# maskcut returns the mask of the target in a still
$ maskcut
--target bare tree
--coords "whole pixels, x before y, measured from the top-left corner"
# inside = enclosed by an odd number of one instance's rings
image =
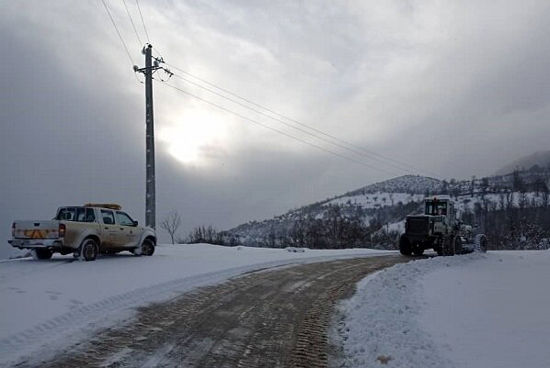
[[[160,225],[160,227],[168,232],[171,238],[172,244],[175,244],[175,235],[177,231],[181,224],[181,218],[179,214],[176,210],[173,210],[163,219]]]

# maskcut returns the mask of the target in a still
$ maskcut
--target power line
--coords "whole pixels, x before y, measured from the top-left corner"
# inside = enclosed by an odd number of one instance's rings
[[[288,123],[287,122],[276,117],[274,117],[262,111],[249,106],[242,103],[215,91],[183,77],[177,74],[173,75],[191,84],[201,88],[213,94],[226,99],[240,106],[248,109],[278,122],[288,127],[296,130],[306,134],[319,140],[345,150],[364,157],[373,158],[359,150],[350,147],[340,143],[332,141],[309,131]],[[396,169],[406,171],[412,173],[412,171],[408,168],[390,163],[382,162],[386,165],[391,166]],[[380,159],[374,158],[380,161]]]
[[[373,169],[384,172],[391,175],[395,175],[396,173],[376,166],[370,165],[362,161],[356,159],[325,148],[321,146],[290,134],[281,130],[272,127],[256,120],[248,117],[215,103],[198,96],[168,83],[162,83],[162,84],[170,87],[182,93],[192,97],[202,102],[210,105],[218,109],[236,116],[244,120],[248,121],[285,136],[325,152],[341,158],[364,166]]]
[[[143,17],[142,12],[140,7],[139,2],[140,1],[136,0],[136,4],[139,12],[142,23],[146,36],[148,43],[150,43],[150,40],[145,23]]]
[[[136,28],[131,15],[128,8],[125,0],[122,0],[123,3],[132,26],[135,34],[137,38],[140,47],[144,46],[143,45],[143,43],[142,43]]]
[[[105,1],[101,0],[110,19],[122,44],[125,50],[131,65],[133,66],[134,64],[133,59],[132,61],[131,55],[127,46],[115,22],[107,5]]]
[[[270,108],[257,103],[239,95],[233,92],[192,74],[172,64],[166,63],[168,65],[173,69],[189,76],[205,84],[230,95],[239,99],[249,104],[265,110],[283,119],[285,119],[298,125],[311,130],[333,140],[339,144],[331,142],[331,144],[339,146],[339,147],[346,146],[346,150],[359,154],[365,157],[376,156],[372,158],[385,163],[391,162],[394,163],[389,165],[412,173],[411,168],[437,177],[438,175],[429,171],[415,167],[409,163],[386,156],[349,142],[321,130],[277,112]],[[233,102],[250,109],[251,108],[234,101],[227,97],[209,90],[209,92],[214,93]],[[264,113],[253,110],[280,122],[283,122],[281,120],[270,116]],[[196,83],[186,80],[188,82],[208,90],[207,88]],[[179,76],[177,76],[182,79],[184,78]]]
[[[286,126],[299,131],[324,142],[348,151],[358,155],[379,161],[385,165],[389,165],[396,169],[411,172],[410,168],[415,168],[414,166],[377,153],[343,140],[321,130],[279,113],[267,107],[254,102],[235,93],[207,81],[171,64],[165,63],[173,68],[212,87],[237,98],[251,105],[262,109],[280,118],[269,115],[264,112],[246,105],[204,86],[176,74],[176,76],[189,83],[206,90],[211,93],[226,99],[232,102],[278,122]],[[129,51],[104,0],[101,0],[104,6],[132,64],[133,64]],[[135,34],[141,45],[141,40],[138,33],[128,8],[125,0],[123,1],[126,11],[132,25]],[[138,0],[136,0],[136,3],[147,39],[149,42],[149,37]],[[312,131],[303,129],[287,122],[281,119],[284,119]],[[328,138],[324,138],[318,135],[321,135]],[[416,169],[420,171],[425,171],[417,168]],[[322,146],[314,145],[318,148]],[[318,134],[312,133],[311,131],[318,133]]]
[[[134,63],[131,56],[131,55],[127,46],[117,26],[105,1],[101,0],[110,19],[112,24],[115,29],[118,36],[122,44],[130,62],[130,64],[133,69]],[[137,82],[139,83],[143,83],[138,78],[136,74],[134,72],[134,78],[135,76]]]

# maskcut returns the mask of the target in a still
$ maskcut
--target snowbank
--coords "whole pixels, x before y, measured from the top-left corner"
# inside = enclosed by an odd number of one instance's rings
[[[35,351],[48,341],[48,350],[52,349],[51,342],[63,348],[70,335],[71,342],[92,332],[95,328],[102,327],[131,316],[135,307],[152,302],[164,300],[197,287],[220,282],[245,272],[284,265],[351,257],[358,257],[389,253],[364,249],[336,250],[307,250],[303,252],[289,252],[283,249],[267,249],[240,247],[231,248],[202,244],[180,246],[159,246],[154,257],[138,257],[128,254],[100,258],[94,262],[75,262],[71,256],[54,256],[53,260],[39,261],[28,259],[0,261],[0,366],[8,365],[23,356]]]
[[[470,263],[448,269],[438,270],[428,275],[422,281],[424,306],[419,322],[437,344],[438,350],[454,362],[457,367],[493,367],[506,368],[529,367],[550,367],[550,295],[549,291],[550,273],[550,251],[505,251],[491,254],[481,262]]]
[[[485,255],[468,255],[415,261],[382,271],[360,282],[356,296],[339,304],[340,319],[335,322],[332,338],[335,344],[342,344],[343,350],[338,365],[345,367],[383,366],[392,367],[500,367],[547,367],[550,361],[550,350],[547,343],[550,329],[548,282],[550,278],[550,251],[514,251],[510,252],[492,252]]]

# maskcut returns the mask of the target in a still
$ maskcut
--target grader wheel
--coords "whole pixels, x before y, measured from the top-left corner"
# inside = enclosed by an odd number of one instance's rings
[[[451,256],[455,255],[455,237],[450,236],[443,238],[442,247],[442,255],[447,256]]]
[[[487,251],[488,242],[487,237],[483,234],[479,234],[475,236],[474,243],[474,250],[477,252],[486,253]]]
[[[399,242],[399,246],[400,252],[402,255],[409,256],[412,254],[412,247],[410,242],[408,238],[404,233],[400,237]]]

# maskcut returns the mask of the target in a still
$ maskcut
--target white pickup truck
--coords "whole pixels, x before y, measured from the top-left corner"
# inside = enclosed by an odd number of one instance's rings
[[[120,206],[115,204],[89,204],[82,206],[74,206],[60,207],[54,219],[45,221],[40,220],[34,221],[25,220],[21,221],[14,221],[12,227],[12,239],[8,241],[12,246],[21,249],[30,249],[35,259],[49,259],[55,251],[64,254],[72,254],[81,260],[90,261],[95,260],[98,254],[111,254],[123,251],[129,251],[137,255],[153,255],[156,244],[156,234],[153,228],[139,226],[128,214],[122,211]]]

